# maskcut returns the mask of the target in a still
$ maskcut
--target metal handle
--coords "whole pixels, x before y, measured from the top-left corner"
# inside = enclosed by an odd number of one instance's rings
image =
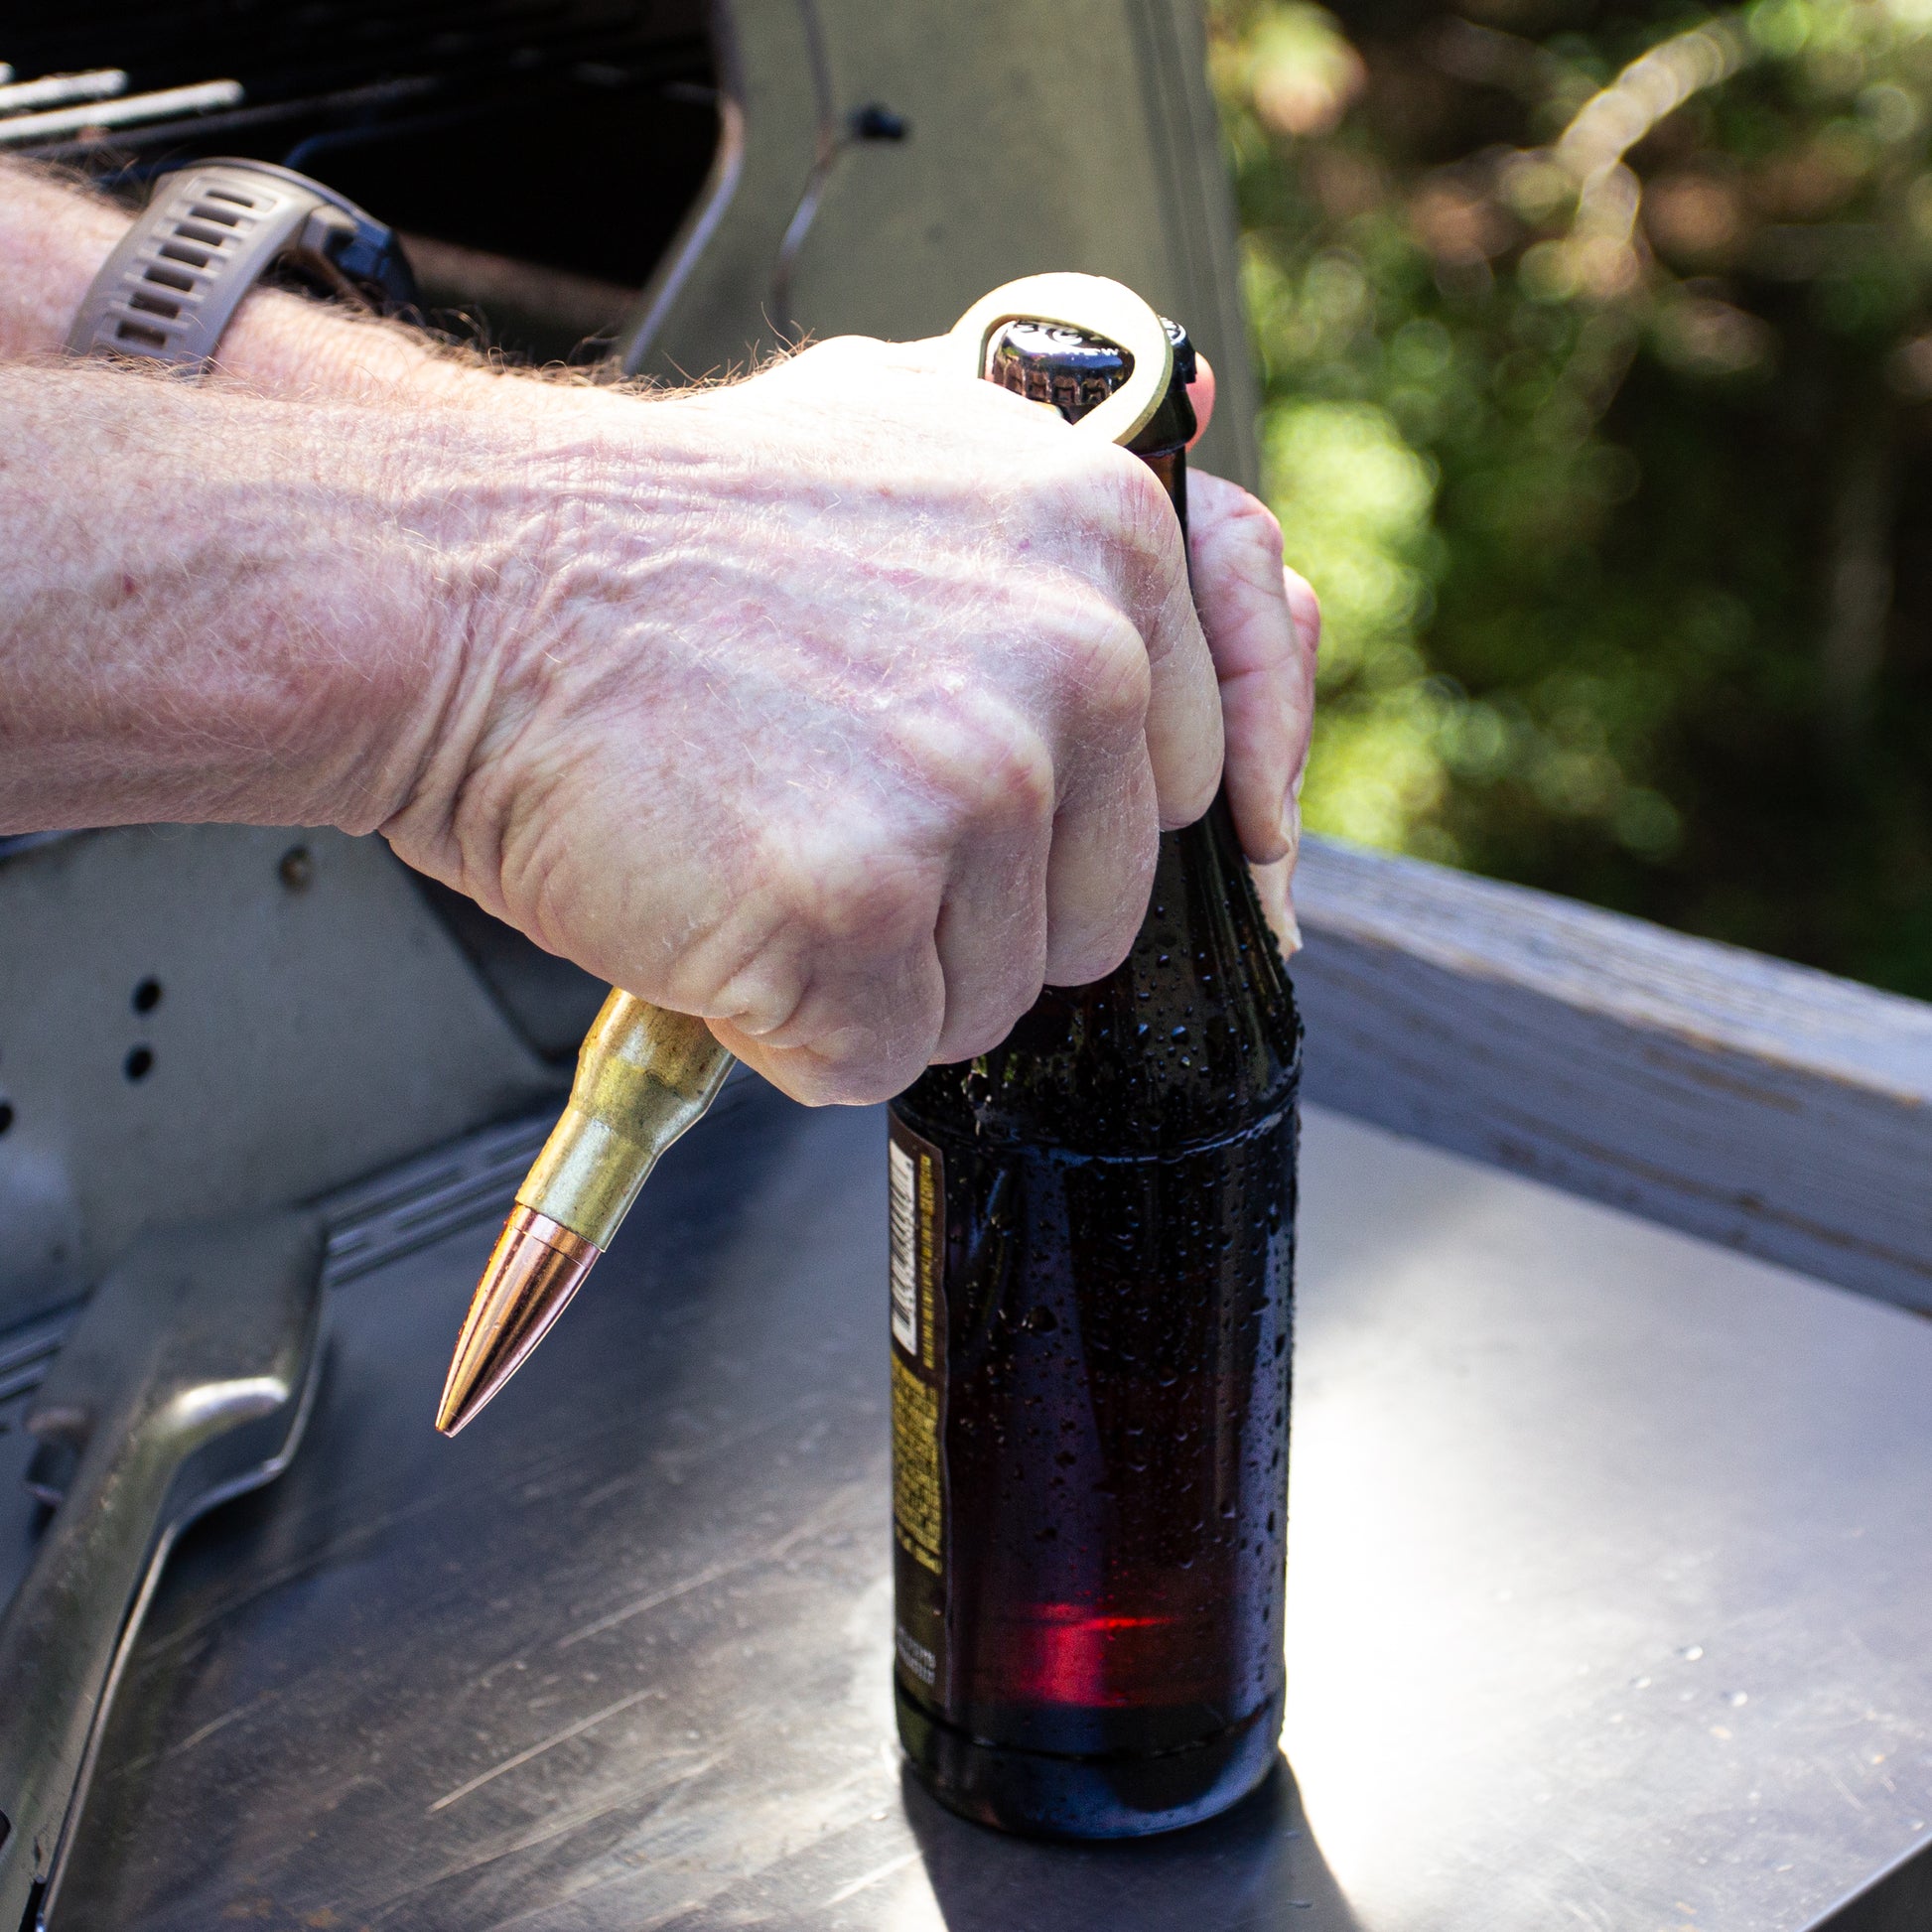
[[[515,1196],[517,1203],[545,1216],[601,1251],[607,1248],[657,1160],[708,1109],[733,1061],[702,1020],[658,1008],[614,989],[584,1039],[568,1105]]]
[[[996,330],[1012,322],[1029,321],[1055,324],[1106,339],[1132,354],[1134,364],[1125,382],[1072,426],[1077,432],[1127,445],[1151,420],[1167,393],[1173,370],[1173,348],[1161,318],[1146,301],[1120,283],[1092,275],[1058,272],[1025,277],[993,291],[972,306],[949,333],[961,373],[983,378],[987,347]]]
[[[279,1474],[295,1449],[311,1389],[320,1311],[321,1229],[311,1216],[284,1215],[222,1229],[152,1237],[98,1289],[28,1414],[27,1428],[48,1443],[79,1448],[78,1459],[29,1574],[0,1620],[0,1926],[37,1932],[51,1906],[112,1694],[172,1541],[202,1511]]]

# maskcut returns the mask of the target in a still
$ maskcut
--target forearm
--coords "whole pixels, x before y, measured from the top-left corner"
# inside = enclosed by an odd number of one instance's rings
[[[146,820],[335,823],[360,831],[384,822],[406,798],[439,720],[459,700],[465,664],[465,544],[449,542],[449,491],[424,495],[401,457],[398,426],[368,408],[291,405],[105,369],[1,363],[0,367],[0,832]]]
[[[481,581],[503,574],[506,520],[498,513],[490,542],[478,537],[523,452],[522,422],[539,444],[609,412],[617,398],[504,376],[410,330],[279,290],[252,291],[222,338],[216,380],[194,385],[59,358],[73,313],[131,217],[109,201],[41,167],[0,160],[0,832],[156,819],[330,823],[365,832],[408,808],[436,753],[462,741],[450,718],[473,690]]]
[[[258,287],[245,298],[219,345],[218,373],[262,394],[357,400],[401,393],[420,403],[493,403],[512,379],[489,369],[475,358],[453,354],[418,333],[282,290]],[[0,156],[0,257],[9,271],[0,281],[0,362],[57,355],[94,276],[130,224],[130,215],[113,202],[43,167]]]

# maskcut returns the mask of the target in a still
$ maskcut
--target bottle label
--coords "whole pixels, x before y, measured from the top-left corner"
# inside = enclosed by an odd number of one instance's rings
[[[892,1425],[897,1594],[897,1650],[901,1671],[926,1697],[943,1700],[945,1529],[943,1458],[944,1245],[945,1241],[944,1171],[939,1150],[892,1117],[889,1147]]]

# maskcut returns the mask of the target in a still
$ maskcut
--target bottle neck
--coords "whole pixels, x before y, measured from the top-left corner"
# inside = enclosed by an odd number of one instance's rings
[[[1045,989],[1003,1045],[974,1061],[932,1069],[895,1104],[922,1132],[968,1133],[981,1145],[1004,1142],[1107,1156],[1161,1156],[1254,1130],[1288,1102],[1299,1065],[1299,1028],[1287,974],[1252,885],[1223,788],[1199,821],[1162,836],[1148,912],[1128,958],[1107,978],[1086,987]],[[1130,447],[1156,472],[1186,531],[1186,443],[1195,425],[1183,385],[1176,381],[1151,424]]]

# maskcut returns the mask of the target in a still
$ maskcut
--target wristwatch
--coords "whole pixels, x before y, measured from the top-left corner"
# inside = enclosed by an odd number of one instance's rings
[[[345,198],[295,171],[251,159],[219,158],[183,164],[156,177],[148,203],[92,282],[67,340],[69,353],[129,355],[203,372],[241,299],[272,268],[319,289],[389,312],[415,305],[415,281],[396,234]]]

